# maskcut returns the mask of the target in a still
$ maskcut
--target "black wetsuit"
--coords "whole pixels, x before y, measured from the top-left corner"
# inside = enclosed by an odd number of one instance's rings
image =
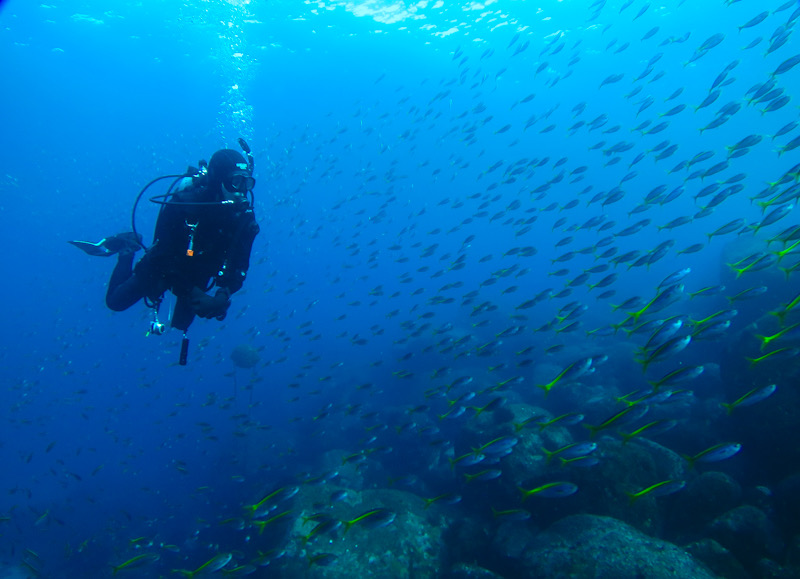
[[[251,250],[255,237],[259,231],[252,208],[246,200],[206,205],[180,205],[181,202],[212,202],[217,197],[204,188],[193,187],[175,194],[170,203],[164,206],[158,217],[153,245],[133,268],[133,254],[121,254],[110,279],[106,299],[107,306],[114,311],[125,310],[144,297],[155,300],[161,297],[169,289],[178,297],[170,325],[185,332],[196,314],[189,304],[189,295],[194,287],[207,292],[213,285],[227,289],[231,295],[241,288],[248,270]]]

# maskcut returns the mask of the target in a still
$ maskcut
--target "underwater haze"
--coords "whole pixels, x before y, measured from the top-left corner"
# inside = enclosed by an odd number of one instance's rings
[[[1,146],[0,191],[5,282],[0,441],[0,578],[206,577],[417,578],[800,578],[800,212],[800,2],[793,0],[484,0],[219,0],[114,2],[0,1]],[[254,212],[260,225],[245,283],[223,321],[197,319],[189,330],[188,364],[178,364],[182,334],[147,335],[154,312],[142,303],[117,314],[104,306],[113,261],[77,252],[68,240],[97,240],[132,229],[132,208],[141,189],[158,176],[181,174],[241,138],[250,144],[255,160]],[[147,188],[135,213],[135,226],[149,244],[159,208],[147,199],[166,193],[170,179]],[[159,314],[164,322],[175,300],[169,293]]]

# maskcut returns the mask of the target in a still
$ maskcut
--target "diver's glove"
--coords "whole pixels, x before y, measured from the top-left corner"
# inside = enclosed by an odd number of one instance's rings
[[[190,293],[189,298],[190,305],[196,314],[200,317],[208,319],[215,318],[221,322],[226,316],[227,311],[231,303],[229,291],[225,288],[218,289],[214,297],[208,295],[195,286]]]

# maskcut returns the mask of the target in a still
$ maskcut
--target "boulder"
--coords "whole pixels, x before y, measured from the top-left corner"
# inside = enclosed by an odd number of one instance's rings
[[[449,523],[433,510],[424,510],[424,501],[412,493],[387,489],[350,491],[345,500],[331,505],[323,512],[329,517],[343,521],[353,520],[370,509],[385,508],[397,514],[393,522],[383,527],[371,528],[365,523],[355,523],[348,531],[343,527],[336,531],[305,539],[318,522],[307,518],[317,513],[321,502],[327,501],[331,488],[304,486],[295,505],[299,512],[293,523],[284,556],[280,561],[280,576],[291,577],[349,578],[364,577],[379,579],[390,579],[437,576],[444,557],[444,542],[440,536]]]
[[[663,579],[679,577],[690,577],[694,579],[712,579],[716,577],[689,554],[673,544],[647,536],[624,522],[608,517],[589,515],[573,515],[560,520],[536,538],[531,548],[524,554],[526,577],[555,579],[581,577],[590,577],[594,579]]]
[[[702,562],[712,571],[719,576],[728,579],[749,579],[750,575],[746,571],[739,561],[726,549],[714,540],[708,538],[689,544],[684,549],[689,553],[697,560]]]
[[[773,524],[762,510],[750,505],[743,505],[720,515],[708,526],[708,535],[735,555],[746,568],[752,569],[760,559],[778,554],[784,548]]]
[[[709,471],[701,474],[687,483],[686,488],[675,496],[675,508],[670,511],[670,525],[676,532],[688,534],[694,540],[691,535],[703,529],[713,520],[725,512],[739,505],[742,498],[742,489],[738,482],[723,472]]]
[[[484,568],[475,565],[463,563],[459,563],[451,568],[448,574],[444,575],[448,579],[503,579],[502,576]]]
[[[603,436],[596,439],[599,448],[592,455],[600,459],[600,463],[590,468],[552,466],[553,475],[577,484],[579,489],[575,495],[557,503],[571,509],[573,513],[586,513],[612,517],[623,521],[648,534],[661,535],[664,512],[678,495],[662,497],[642,497],[632,504],[627,493],[634,493],[655,483],[667,479],[684,480],[686,475],[686,463],[679,455],[657,443],[642,439],[625,444],[609,436]]]

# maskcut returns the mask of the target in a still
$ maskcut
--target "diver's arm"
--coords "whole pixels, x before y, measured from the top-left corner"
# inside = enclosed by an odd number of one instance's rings
[[[255,219],[252,208],[243,214],[241,224],[227,252],[227,256],[221,272],[217,277],[216,282],[218,287],[227,289],[230,294],[234,293],[239,290],[242,286],[249,268],[250,257],[254,240],[260,229]]]

